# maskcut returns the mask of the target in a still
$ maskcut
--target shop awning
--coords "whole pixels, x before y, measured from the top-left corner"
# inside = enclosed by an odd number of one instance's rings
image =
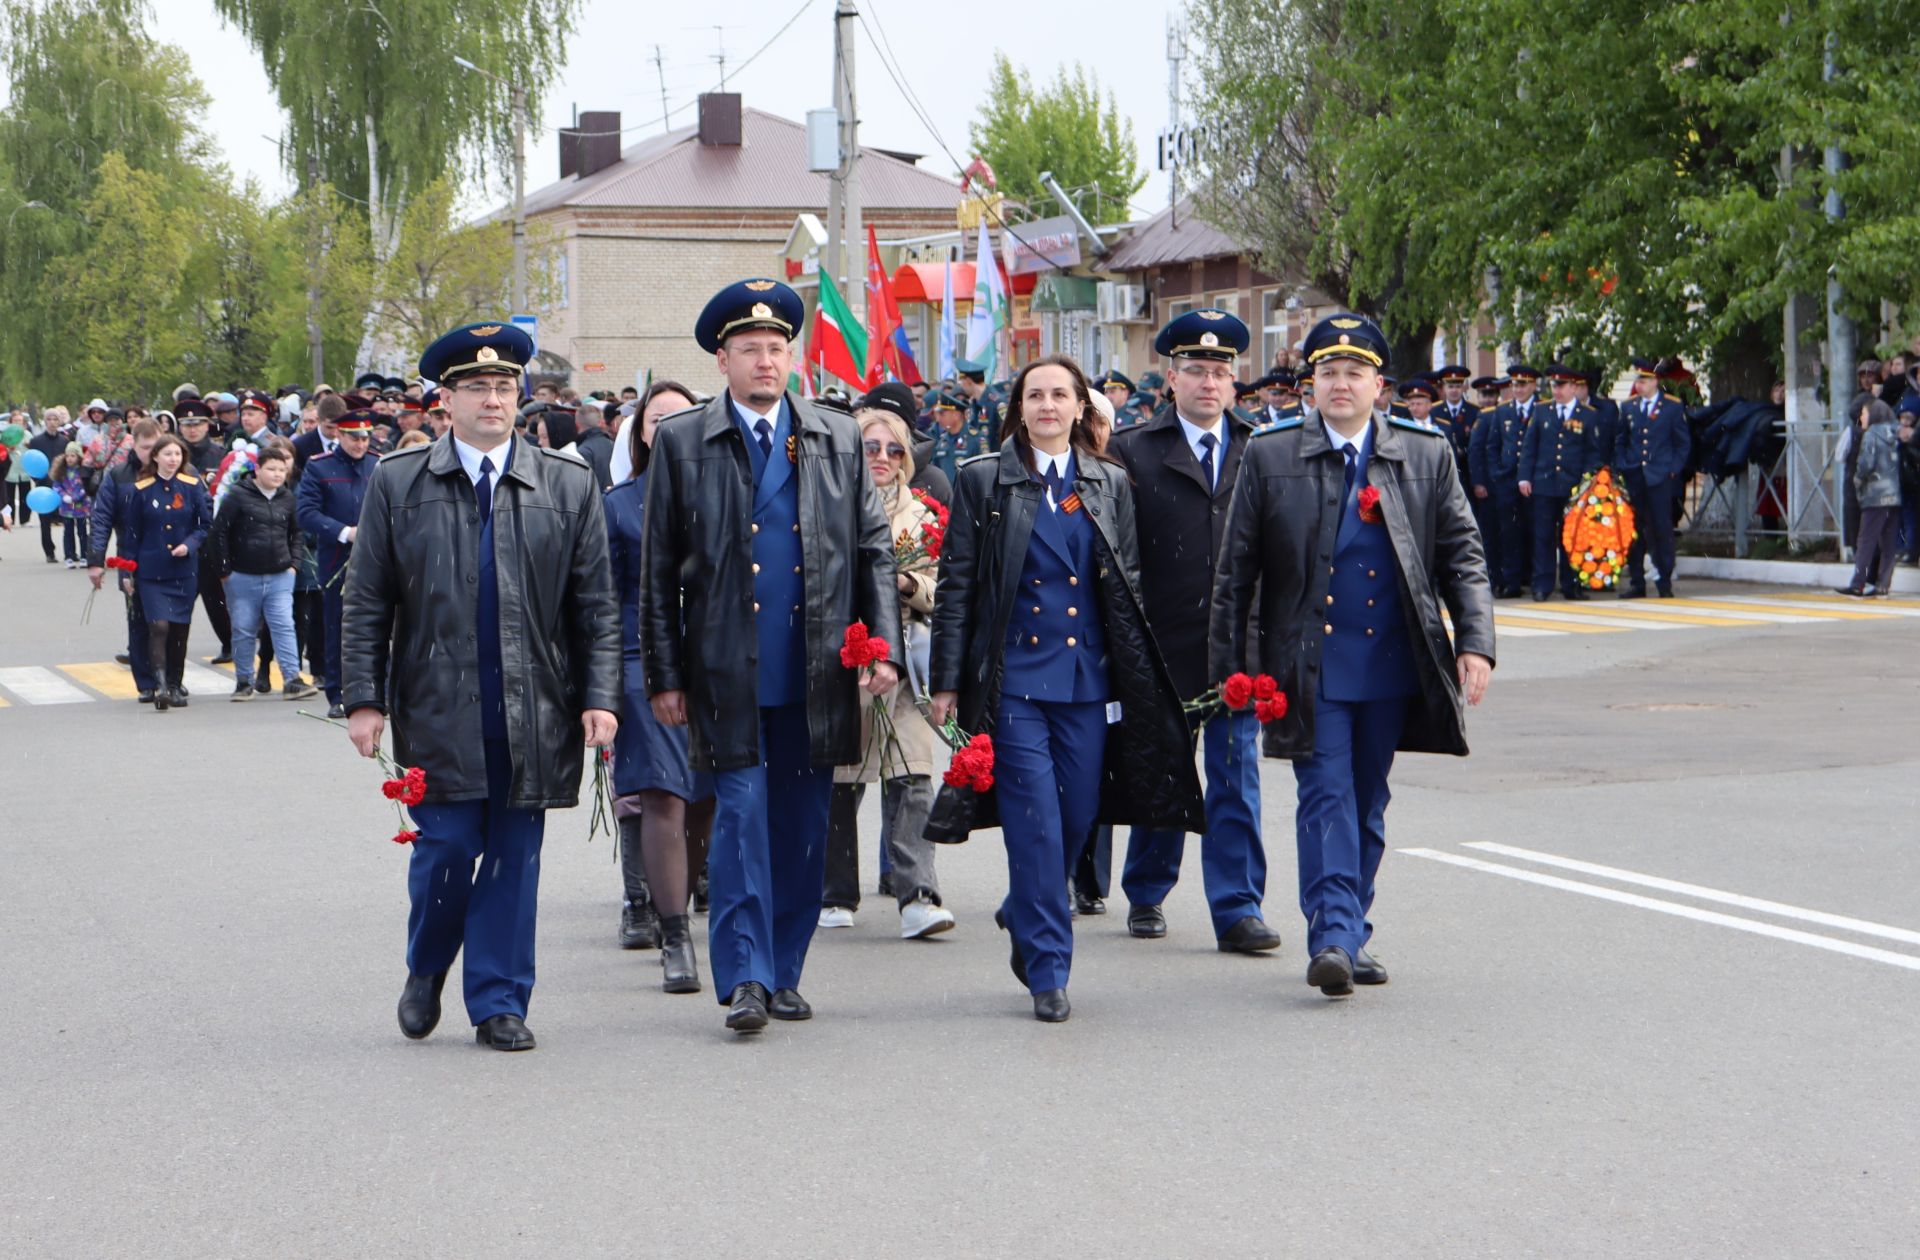
[[[899,267],[892,277],[897,302],[903,303],[925,303],[938,305],[942,299],[946,264],[932,263],[906,263]],[[971,301],[976,277],[975,265],[971,262],[952,263],[952,289],[956,303]],[[1012,277],[1012,291],[1016,294],[1029,294],[1035,289],[1036,274],[1025,274]]]

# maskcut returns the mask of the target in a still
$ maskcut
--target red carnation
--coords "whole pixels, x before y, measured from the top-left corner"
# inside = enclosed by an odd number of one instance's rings
[[[944,530],[938,525],[932,522],[926,522],[921,527],[923,547],[929,559],[938,560],[944,541]]]
[[[887,642],[883,639],[873,638],[864,622],[856,621],[847,627],[840,656],[843,666],[850,669],[867,668],[887,660],[890,654]]]
[[[403,845],[412,844],[418,837],[418,832],[414,830],[401,830],[391,838],[393,843]]]
[[[417,766],[406,769],[402,782],[402,789],[399,798],[406,806],[414,806],[423,802],[426,788],[426,777],[423,769]]]
[[[1279,694],[1277,682],[1269,675],[1260,674],[1253,677],[1253,694],[1256,701],[1269,701]]]
[[[1255,684],[1253,679],[1244,673],[1237,672],[1228,676],[1221,687],[1221,698],[1228,708],[1236,711],[1244,709],[1253,700],[1255,693]]]
[[[1358,509],[1360,518],[1367,523],[1379,523],[1383,518],[1379,507],[1380,493],[1376,487],[1369,485],[1360,490],[1358,496]]]
[[[1284,693],[1278,693],[1270,699],[1258,701],[1255,706],[1255,715],[1258,722],[1263,725],[1283,719],[1288,711],[1288,701]]]
[[[398,800],[405,794],[407,787],[405,780],[401,779],[387,779],[382,782],[382,791],[385,798],[391,800]]]
[[[950,765],[943,778],[944,782],[953,787],[967,787],[977,793],[984,793],[993,787],[994,752],[990,735],[982,733],[972,737],[967,743],[954,751]]]

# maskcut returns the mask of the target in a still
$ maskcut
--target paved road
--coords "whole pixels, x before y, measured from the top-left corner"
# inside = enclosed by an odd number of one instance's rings
[[[1291,772],[1266,763],[1271,916],[1287,944],[1264,959],[1215,953],[1195,876],[1170,899],[1168,940],[1130,941],[1120,912],[1080,923],[1070,1024],[1037,1025],[990,922],[1005,863],[991,834],[939,856],[958,931],[937,942],[900,942],[891,905],[868,901],[855,928],[817,939],[805,987],[818,1018],[744,1042],[723,1034],[714,998],[661,995],[653,956],[613,948],[618,883],[606,842],[587,843],[584,810],[549,818],[533,1055],[500,1056],[474,1047],[456,1005],[430,1042],[403,1042],[391,1014],[403,973],[404,863],[373,769],[289,703],[232,706],[199,688],[189,710],[157,716],[57,668],[109,660],[117,645],[108,600],[81,626],[82,577],[39,562],[36,538],[0,537],[0,669],[49,670],[77,686],[84,703],[29,703],[0,677],[10,823],[0,840],[0,953],[9,995],[0,1134],[0,1256],[51,1257],[740,1254],[750,1248],[792,1256],[1913,1256],[1920,1233],[1920,1106],[1913,1045],[1920,1014],[1920,628],[1908,603],[1872,619],[1687,621],[1680,631],[1508,635],[1489,704],[1473,716],[1474,758],[1402,761],[1374,942],[1394,983],[1336,1003],[1307,988],[1290,844]],[[1682,594],[1733,605],[1793,608],[1788,593],[1694,582]]]

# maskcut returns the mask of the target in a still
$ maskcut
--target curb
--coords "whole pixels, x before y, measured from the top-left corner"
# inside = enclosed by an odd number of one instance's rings
[[[1852,579],[1852,564],[1683,556],[1677,558],[1676,575],[1831,589],[1844,585]],[[1920,569],[1902,565],[1896,566],[1892,591],[1902,594],[1920,594]]]

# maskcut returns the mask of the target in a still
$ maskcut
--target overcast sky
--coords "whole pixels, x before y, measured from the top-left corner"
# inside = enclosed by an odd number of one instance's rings
[[[857,0],[868,28],[857,30],[856,66],[862,143],[928,155],[922,166],[945,174],[952,169],[939,139],[965,164],[969,124],[983,95],[996,48],[1041,81],[1075,60],[1089,66],[1131,119],[1147,183],[1133,201],[1141,218],[1165,206],[1167,181],[1155,168],[1155,138],[1168,122],[1167,16],[1174,7],[1162,0],[1126,0],[1096,5],[1060,0],[975,0],[963,6],[916,0]],[[529,142],[528,190],[558,178],[556,126],[567,124],[576,108],[620,111],[626,144],[693,121],[696,95],[719,84],[718,52],[726,49],[728,89],[742,93],[744,103],[799,121],[809,109],[831,105],[832,0],[739,0],[711,7],[663,0],[587,0],[566,64],[544,96],[545,128]],[[156,34],[184,47],[213,100],[206,123],[228,162],[241,177],[252,174],[276,197],[288,188],[275,143],[282,127],[258,58],[237,31],[223,24],[208,0],[153,0]],[[881,33],[898,57],[897,67],[931,118],[933,130],[921,121],[889,76],[875,42]],[[662,54],[670,124],[661,124],[661,77],[653,62],[656,44]],[[774,41],[775,32],[798,13],[798,20]],[[699,23],[708,12],[722,29]],[[735,69],[765,46],[745,70]]]

